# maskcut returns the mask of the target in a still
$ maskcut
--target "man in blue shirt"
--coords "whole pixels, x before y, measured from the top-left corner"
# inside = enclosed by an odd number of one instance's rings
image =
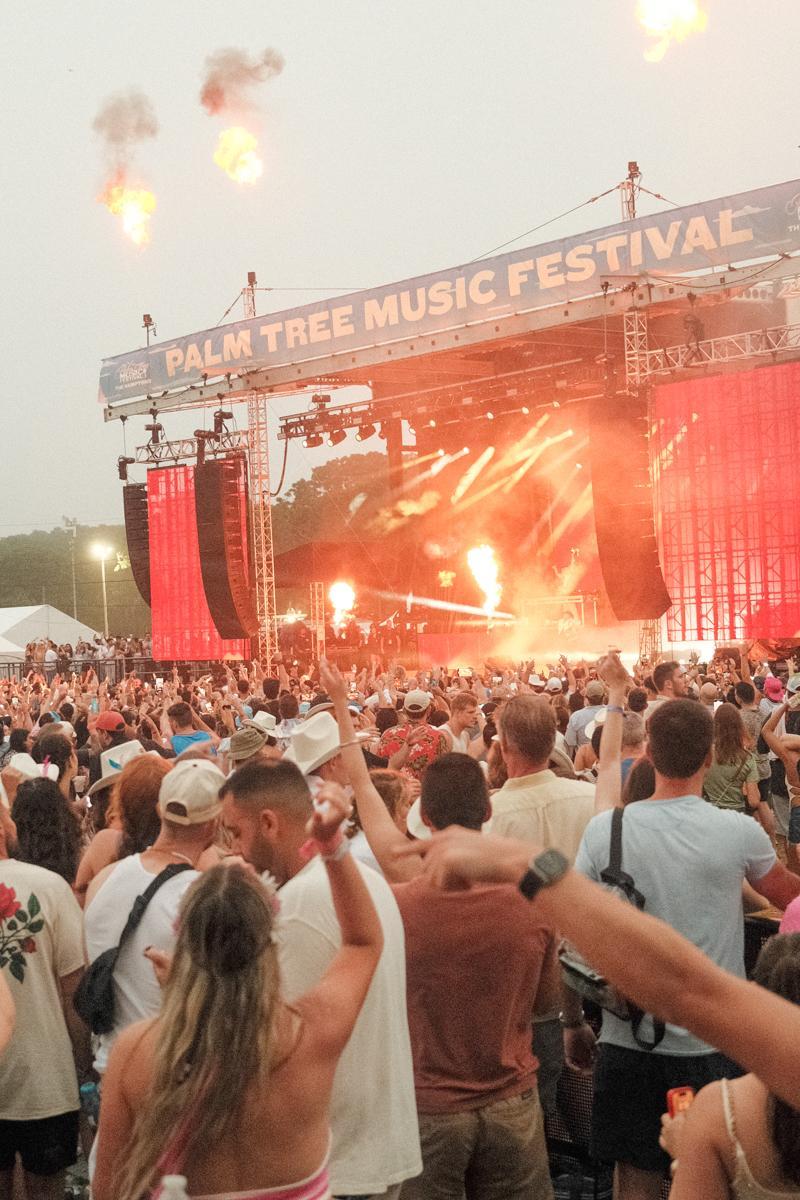
[[[171,705],[167,711],[171,735],[170,739],[175,755],[178,756],[190,747],[199,743],[211,743],[214,750],[219,743],[219,737],[204,725],[201,728],[199,719],[187,703],[181,701]]]
[[[631,876],[646,902],[646,912],[666,922],[726,971],[744,978],[744,937],[742,889],[744,879],[781,910],[800,892],[800,879],[778,862],[770,838],[750,816],[718,809],[702,800],[702,780],[712,758],[713,722],[710,710],[691,700],[677,699],[657,707],[648,721],[648,753],[655,770],[656,785],[653,797],[625,807],[622,834],[622,871]],[[662,1041],[647,1051],[634,1038],[631,1024],[605,1011],[594,1077],[593,1133],[597,1158],[617,1163],[619,1200],[657,1200],[668,1160],[657,1144],[666,1091],[675,1086],[701,1087],[728,1072],[729,1063],[710,1046],[686,1030],[667,1023]],[[575,863],[576,869],[597,882],[609,864],[611,810],[597,815],[587,824]],[[572,1064],[590,1066],[595,1037],[581,1019],[580,1007],[574,995],[565,997],[565,1054]],[[644,1039],[654,1041],[652,1018],[645,1017],[637,1033]]]

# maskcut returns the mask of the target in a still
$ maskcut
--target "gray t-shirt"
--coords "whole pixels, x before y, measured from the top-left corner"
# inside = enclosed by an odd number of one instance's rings
[[[771,841],[759,824],[747,815],[717,809],[695,795],[666,800],[645,800],[626,806],[623,824],[622,865],[646,900],[645,912],[661,919],[693,943],[723,969],[744,978],[744,930],[741,886],[745,878],[755,886],[775,866],[776,856]],[[586,827],[575,863],[576,869],[597,882],[609,863],[611,811],[597,814]],[[669,1055],[698,1055],[714,1049],[684,1029],[667,1024],[665,1036],[654,1053]],[[629,1024],[604,1011],[600,1041],[631,1049],[638,1049]],[[641,1036],[650,1038],[653,1030],[649,1017],[641,1026]]]

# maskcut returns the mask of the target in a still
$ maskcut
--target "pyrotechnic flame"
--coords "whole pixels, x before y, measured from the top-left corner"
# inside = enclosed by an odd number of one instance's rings
[[[662,60],[673,41],[679,42],[684,40],[693,33],[705,31],[708,19],[707,13],[701,7],[700,0],[638,0],[638,20],[647,33],[658,40],[644,52],[645,59],[650,62],[657,62]]]
[[[263,163],[257,152],[258,143],[256,137],[243,127],[235,126],[221,132],[216,150],[213,157],[216,164],[232,179],[241,184],[253,184],[263,175]]]
[[[490,619],[496,612],[499,607],[502,594],[502,588],[499,582],[499,570],[494,551],[491,546],[485,544],[468,550],[467,558],[468,564],[478,585],[484,594],[484,603],[483,610]]]
[[[329,600],[334,609],[333,621],[334,629],[342,624],[345,616],[352,611],[355,603],[355,592],[350,584],[340,581],[334,583],[329,590]]]
[[[113,215],[120,217],[124,231],[133,242],[140,246],[146,244],[149,240],[148,224],[156,207],[156,197],[152,192],[142,189],[128,187],[125,182],[118,179],[109,184],[99,199]]]

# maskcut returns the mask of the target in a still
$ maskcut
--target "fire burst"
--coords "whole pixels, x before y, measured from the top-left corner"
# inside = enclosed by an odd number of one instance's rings
[[[485,544],[469,550],[467,557],[468,564],[478,585],[484,594],[484,611],[490,619],[498,610],[502,594],[502,587],[499,582],[499,569],[493,548]]]
[[[349,583],[339,581],[333,584],[329,591],[329,600],[334,609],[333,622],[334,629],[342,624],[346,615],[352,611],[355,603],[355,591]]]
[[[239,183],[253,184],[263,175],[263,163],[257,152],[258,142],[255,136],[239,125],[222,131],[213,157],[215,162],[230,178]]]
[[[702,32],[706,28],[708,17],[698,0],[638,0],[638,20],[647,33],[657,39],[654,45],[645,51],[644,56],[647,61],[654,62],[661,61],[673,41],[684,41],[690,34]]]
[[[117,180],[109,184],[99,199],[113,215],[121,217],[124,232],[136,244],[140,246],[146,244],[149,240],[148,224],[156,207],[156,198],[153,193],[143,189],[129,188],[124,182]]]

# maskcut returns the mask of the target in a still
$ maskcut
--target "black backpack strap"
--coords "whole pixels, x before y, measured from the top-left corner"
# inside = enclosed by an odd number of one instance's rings
[[[142,919],[146,909],[153,897],[160,888],[178,874],[193,869],[189,863],[176,863],[168,866],[153,879],[144,892],[136,897],[127,921],[119,940],[117,947],[118,952],[131,935],[135,932]]]

